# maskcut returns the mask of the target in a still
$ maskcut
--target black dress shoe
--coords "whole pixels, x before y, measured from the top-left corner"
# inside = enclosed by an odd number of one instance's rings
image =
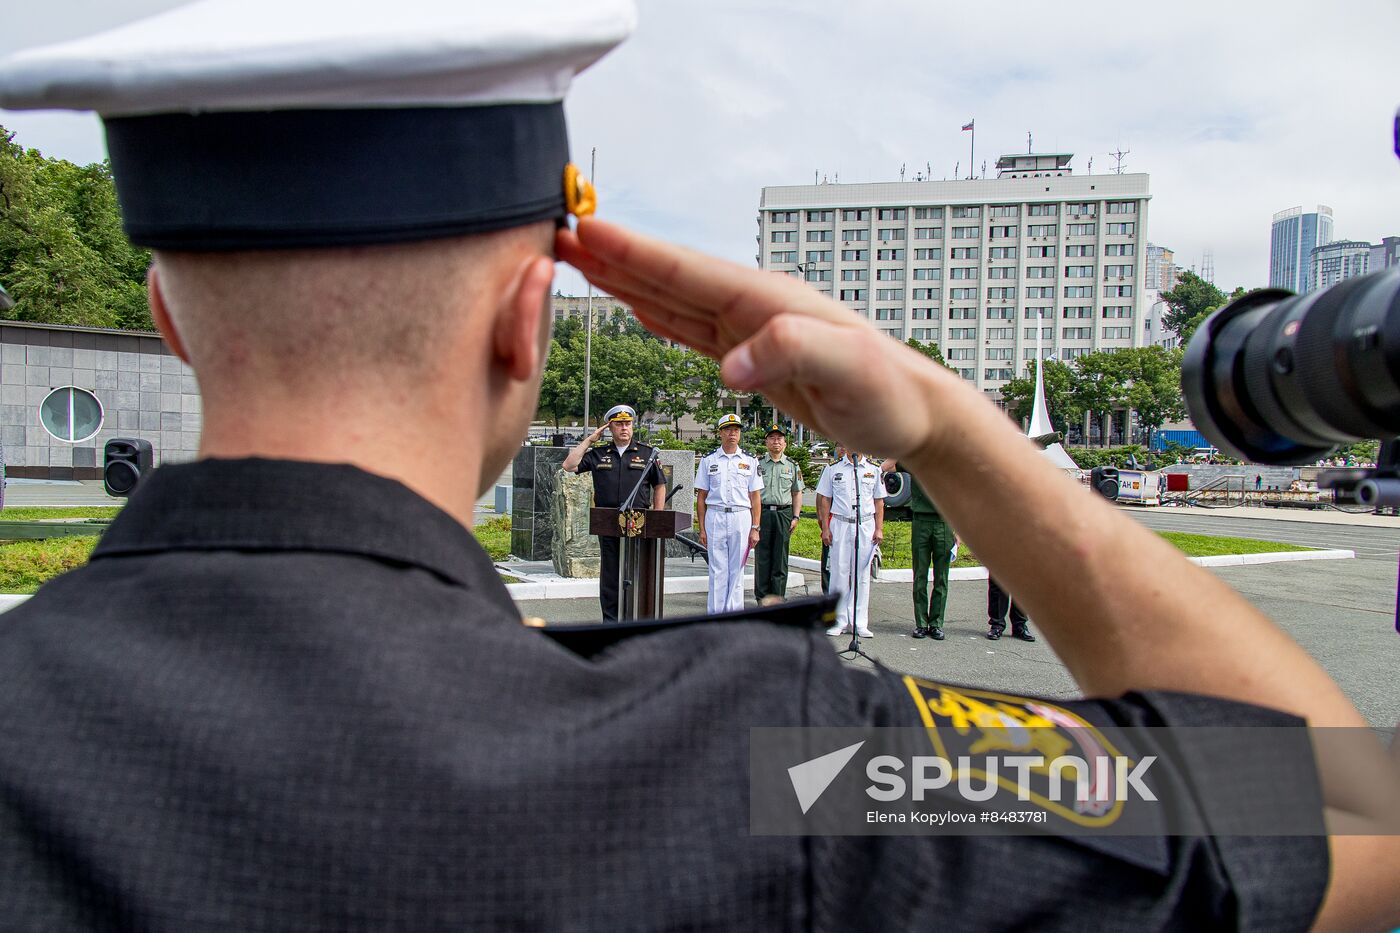
[[[1002,636],[1003,629],[999,628],[991,628],[988,632],[986,636],[988,640],[999,640]]]
[[[911,634],[911,637],[917,639],[922,639],[928,637],[925,629],[916,626]]]
[[[944,640],[945,636],[943,630],[940,628],[931,628],[928,633],[928,637],[934,640]]]
[[[1037,641],[1036,637],[1030,632],[1028,628],[1020,628],[1018,629],[1013,629],[1013,637],[1023,641],[1033,643]]]

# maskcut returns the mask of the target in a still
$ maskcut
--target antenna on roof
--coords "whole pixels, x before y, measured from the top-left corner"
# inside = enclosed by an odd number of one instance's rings
[[[1033,153],[1032,136],[1031,131],[1028,130],[1028,155]]]
[[[1092,169],[1093,159],[1091,156],[1088,160],[1088,174],[1092,176]]]
[[[1124,151],[1120,149],[1110,154],[1116,159],[1115,174],[1122,174],[1124,166],[1123,165],[1123,158],[1131,152],[1129,151]]]
[[[900,179],[902,183],[905,178],[906,167],[907,163],[901,165],[900,174]]]

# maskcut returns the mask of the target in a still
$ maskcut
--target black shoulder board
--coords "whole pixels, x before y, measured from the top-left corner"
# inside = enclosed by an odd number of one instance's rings
[[[792,600],[767,607],[754,607],[721,614],[704,614],[670,618],[631,620],[622,622],[562,623],[540,627],[540,631],[574,653],[587,656],[597,653],[622,640],[693,624],[716,624],[730,622],[764,622],[803,629],[826,628],[834,621],[838,594]]]

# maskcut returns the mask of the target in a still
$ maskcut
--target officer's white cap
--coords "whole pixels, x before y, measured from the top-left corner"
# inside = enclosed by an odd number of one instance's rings
[[[718,423],[716,428],[721,429],[730,426],[735,426],[742,427],[742,422],[738,415],[730,413],[723,416]]]
[[[629,35],[636,17],[632,0],[515,0],[496,2],[293,0],[203,0],[90,38],[18,53],[0,62],[0,108],[96,110],[106,121],[109,148],[129,235],[142,245],[189,249],[255,248],[393,241],[479,232],[564,216],[567,142],[561,103],[573,77]]]
[[[627,405],[617,405],[608,410],[605,416],[605,422],[620,421],[625,421],[630,422],[636,420],[636,413],[635,409]]]

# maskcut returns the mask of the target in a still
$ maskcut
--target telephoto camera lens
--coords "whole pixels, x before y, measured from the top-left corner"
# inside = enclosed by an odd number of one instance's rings
[[[1183,390],[1190,415],[1197,428],[1225,454],[1251,462],[1284,465],[1305,465],[1328,455],[1336,446],[1368,438],[1390,439],[1400,435],[1400,267],[1393,267],[1302,296],[1274,288],[1254,292],[1216,311],[1200,326],[1187,347],[1182,368]]]

